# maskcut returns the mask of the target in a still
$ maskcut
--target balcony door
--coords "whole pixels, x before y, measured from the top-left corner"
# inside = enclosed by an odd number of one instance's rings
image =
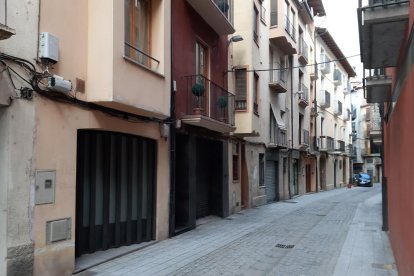
[[[196,99],[195,107],[203,109],[206,115],[208,115],[208,106],[205,105],[208,101],[209,92],[209,82],[207,81],[208,77],[209,65],[209,61],[208,48],[203,44],[199,42],[196,42],[196,64],[195,68],[196,82],[204,87],[204,93]]]

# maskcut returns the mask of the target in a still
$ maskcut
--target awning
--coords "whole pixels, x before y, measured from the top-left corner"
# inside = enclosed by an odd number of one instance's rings
[[[271,102],[271,109],[274,116],[276,120],[277,124],[279,128],[285,130],[287,129],[283,120],[282,120],[279,109],[274,107],[274,106]],[[275,112],[275,110],[278,111],[279,111],[279,112]]]

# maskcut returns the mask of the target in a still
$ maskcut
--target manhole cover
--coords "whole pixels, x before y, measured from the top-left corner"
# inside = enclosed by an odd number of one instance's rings
[[[290,249],[294,247],[294,245],[290,245],[280,244],[276,244],[276,246],[275,247],[287,249]]]

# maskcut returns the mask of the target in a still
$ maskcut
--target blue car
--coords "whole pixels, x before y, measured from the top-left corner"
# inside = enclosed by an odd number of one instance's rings
[[[357,177],[359,178],[357,180],[358,186],[371,187],[373,186],[372,180],[370,175],[365,173],[359,173]]]

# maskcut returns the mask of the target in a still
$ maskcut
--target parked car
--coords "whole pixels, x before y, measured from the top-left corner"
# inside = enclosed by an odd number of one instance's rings
[[[373,186],[372,180],[370,175],[366,173],[359,173],[357,177],[357,184],[358,186],[371,187]]]

